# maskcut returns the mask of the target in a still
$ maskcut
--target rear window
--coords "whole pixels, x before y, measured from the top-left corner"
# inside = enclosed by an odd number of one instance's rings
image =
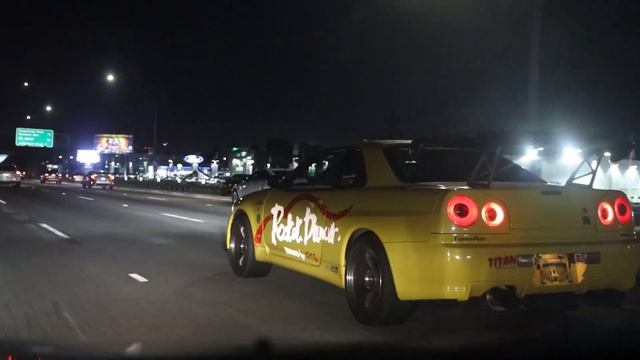
[[[16,171],[16,167],[12,165],[0,165],[0,171]]]
[[[385,156],[396,177],[402,182],[409,183],[432,182],[465,182],[469,180],[483,152],[472,150],[455,150],[451,149],[441,150],[414,150],[407,146],[391,146],[384,149]],[[545,182],[538,177],[505,158],[501,156],[496,167],[493,181],[504,182]],[[486,180],[488,176],[484,176],[476,180]]]

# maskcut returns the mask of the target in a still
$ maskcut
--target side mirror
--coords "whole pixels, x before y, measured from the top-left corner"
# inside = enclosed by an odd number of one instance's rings
[[[267,179],[267,183],[270,188],[274,188],[279,189],[284,188],[286,183],[286,177],[282,177],[272,176]]]

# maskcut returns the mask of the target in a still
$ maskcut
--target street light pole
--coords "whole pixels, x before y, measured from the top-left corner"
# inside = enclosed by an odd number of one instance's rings
[[[157,119],[158,115],[157,106],[154,106],[154,117],[153,136],[153,142],[154,154],[157,150]]]

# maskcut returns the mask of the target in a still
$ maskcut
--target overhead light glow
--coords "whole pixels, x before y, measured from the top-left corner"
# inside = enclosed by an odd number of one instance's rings
[[[545,149],[541,147],[539,148],[535,148],[530,146],[526,148],[526,150],[525,155],[520,158],[519,161],[522,162],[529,162],[533,161],[538,160],[540,159],[539,155],[539,151],[541,151]]]
[[[562,151],[562,155],[561,160],[562,162],[573,165],[577,165],[579,163],[583,160],[582,156],[580,155],[582,151],[579,149],[572,146],[565,146]]]
[[[603,155],[603,156],[607,157],[611,157],[611,152],[607,151],[605,151]]]

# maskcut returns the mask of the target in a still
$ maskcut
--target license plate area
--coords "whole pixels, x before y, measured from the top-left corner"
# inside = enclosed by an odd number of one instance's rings
[[[570,284],[577,284],[583,281],[587,266],[587,261],[576,261],[574,254],[554,253],[556,254],[542,254],[534,255],[534,284],[542,286],[548,286]]]

